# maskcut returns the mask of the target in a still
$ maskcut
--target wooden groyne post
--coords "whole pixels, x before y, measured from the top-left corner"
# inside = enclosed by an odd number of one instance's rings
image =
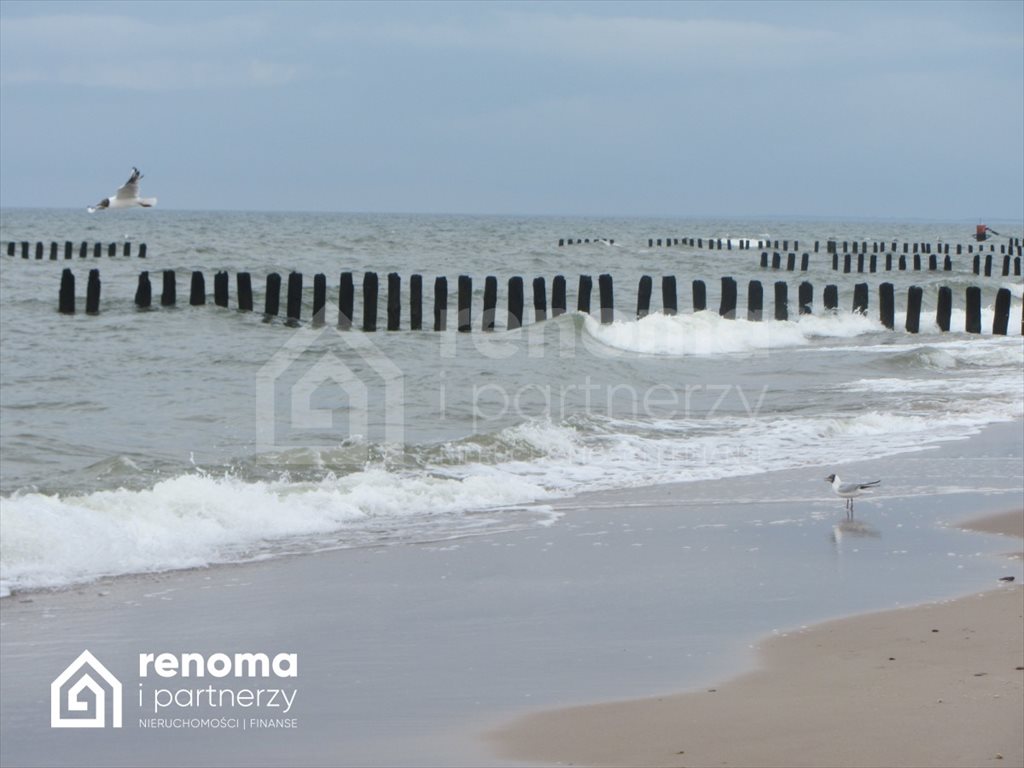
[[[150,308],[152,300],[152,289],[148,271],[142,271],[139,276],[137,288],[134,301],[136,306],[141,309],[146,309]]]
[[[520,328],[522,323],[524,300],[524,285],[523,278],[519,276],[514,276],[508,280],[508,292],[507,329],[512,330]]]
[[[281,283],[281,276],[277,273],[268,273],[266,280],[266,292],[264,302],[264,320],[269,321],[279,314]]]
[[[375,332],[377,328],[378,305],[379,291],[379,280],[377,272],[365,272],[363,278],[363,313],[362,330],[365,332]]]
[[[614,318],[614,304],[613,281],[612,276],[607,273],[599,275],[600,320],[602,324],[609,324],[613,322]]]
[[[401,316],[401,276],[397,273],[393,272],[388,274],[387,311],[387,331],[398,331],[400,328]]]
[[[349,330],[352,325],[354,310],[354,282],[352,272],[347,271],[340,274],[339,279],[338,316],[337,327],[341,330]]]
[[[99,313],[101,285],[99,269],[90,269],[88,277],[86,299],[86,306],[85,310],[87,314],[94,315]]]
[[[62,314],[75,314],[75,278],[70,268],[63,269],[59,292],[58,311]]]

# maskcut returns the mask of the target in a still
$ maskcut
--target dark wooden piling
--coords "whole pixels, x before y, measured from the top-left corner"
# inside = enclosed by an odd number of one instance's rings
[[[696,279],[692,281],[692,303],[694,312],[705,311],[707,307],[707,299],[706,286],[703,280]]]
[[[761,281],[753,280],[748,283],[747,308],[747,319],[751,321],[761,321],[763,318],[763,289]]]
[[[101,286],[99,271],[98,269],[90,269],[88,277],[85,310],[87,314],[94,315],[99,313]]]
[[[23,259],[29,259],[29,253],[30,243],[27,241],[21,241],[21,255]]]
[[[1015,256],[1013,263],[1013,270],[1014,276],[1021,276],[1021,266],[1022,256]]]
[[[800,270],[804,272],[808,271],[809,267],[809,253],[804,253],[802,254]]]
[[[929,257],[929,267],[928,267],[930,271],[937,271],[938,267],[937,254],[930,254]]]
[[[762,251],[760,259],[760,266],[763,268],[768,268],[769,264],[767,251]]]
[[[236,274],[236,287],[238,310],[248,312],[253,311],[253,298],[251,274],[247,272],[240,272]]]
[[[578,282],[577,305],[577,311],[583,313],[589,314],[591,310],[592,278],[590,275],[581,275]]]
[[[948,286],[941,286],[938,291],[938,295],[936,315],[936,323],[942,332],[947,332],[950,330],[950,324],[952,305],[952,289]]]
[[[920,314],[922,302],[923,290],[920,286],[912,286],[908,289],[907,304],[907,313],[906,317],[905,330],[910,333],[918,334],[920,327]]]
[[[413,274],[410,278],[410,330],[422,330],[422,298],[423,294],[422,289],[422,275],[418,274]]]
[[[342,330],[346,330],[351,329],[354,316],[354,281],[352,272],[345,271],[340,274],[339,283],[338,314],[337,327]]]
[[[893,262],[892,255],[891,253],[887,253],[885,260],[885,271],[891,271]]]
[[[907,268],[907,260],[905,255],[900,255],[898,261],[898,269],[901,271],[905,271]]]
[[[81,241],[79,249],[79,258],[88,258],[88,251],[89,247],[87,241]]]
[[[546,282],[544,277],[537,277],[532,281],[533,297],[533,302],[535,314],[535,322],[540,322],[547,319],[547,309]]]
[[[895,310],[894,297],[894,284],[886,282],[879,285],[879,304],[880,320],[883,326],[891,330],[894,328],[894,314]]]
[[[801,315],[812,313],[813,305],[813,285],[808,281],[802,281],[798,288],[798,313]]]
[[[434,291],[434,305],[433,309],[434,323],[433,330],[439,332],[447,330],[448,289],[447,278],[443,276],[439,276],[435,278]]]
[[[846,253],[843,258],[843,273],[851,273],[851,264],[852,254]]]
[[[35,259],[39,260],[43,259],[44,253],[44,246],[42,242],[37,242],[35,249]]]
[[[874,274],[877,270],[877,254],[872,253],[869,258],[869,272]]]
[[[795,271],[796,267],[796,253],[789,253],[787,256],[787,271]]]
[[[838,306],[838,291],[836,285],[826,285],[823,294],[824,306],[826,310],[837,310]]]
[[[216,306],[227,307],[229,298],[228,284],[229,278],[227,271],[218,271],[214,277],[214,301]]]
[[[463,333],[470,332],[472,328],[471,321],[472,291],[472,278],[468,275],[459,275],[457,285],[457,328],[458,332]]]
[[[784,321],[788,320],[788,284],[784,281],[777,281],[774,285],[774,316],[777,321]]]
[[[363,311],[362,330],[366,332],[375,332],[377,328],[379,285],[379,278],[377,272],[365,272],[363,278],[363,300],[362,307]]]
[[[523,278],[518,275],[509,279],[508,284],[508,299],[507,328],[510,330],[521,328],[522,324],[524,301],[524,283]]]
[[[775,251],[772,255],[772,268],[778,270],[776,269],[781,269],[781,254]]]
[[[397,331],[400,329],[401,315],[401,276],[395,272],[390,272],[387,278],[388,282],[387,301],[387,331]]]
[[[138,258],[147,258],[147,243],[141,243],[139,247]]]
[[[676,315],[678,310],[677,285],[676,277],[673,275],[662,276],[662,300],[663,312],[668,315]]]
[[[54,240],[50,245],[49,259],[55,262],[58,258],[58,245]]]
[[[734,278],[726,276],[721,278],[721,296],[719,312],[720,316],[730,319],[735,319],[736,315],[737,295],[737,285]]]
[[[117,252],[117,244],[113,242],[108,244],[107,253],[108,257],[112,257],[116,256]]]
[[[1005,255],[1003,261],[1002,272],[1002,276],[1005,277],[1010,275],[1010,271],[1011,259],[1010,255]]]
[[[952,271],[952,263],[950,255],[946,255],[944,259],[943,268],[944,271]]]
[[[134,301],[136,306],[143,309],[150,308],[152,300],[152,289],[148,271],[142,271],[139,276],[137,288]]]
[[[312,326],[317,328],[322,327],[326,321],[327,282],[325,273],[315,273],[314,278],[313,298],[312,311]]]
[[[984,265],[984,276],[990,277],[992,273],[992,254],[990,253],[986,255]]]
[[[162,274],[162,283],[161,306],[174,306],[176,303],[176,276],[174,270],[164,270]]]
[[[205,290],[205,278],[201,271],[196,270],[191,273],[190,295],[189,302],[191,306],[198,306],[205,305],[206,301]]]
[[[65,268],[62,273],[58,301],[58,311],[62,314],[75,314],[75,279],[73,273],[69,268]]]
[[[865,254],[862,250],[862,252],[858,254],[857,265],[857,273],[864,273],[865,261]]]
[[[966,314],[965,329],[967,333],[980,334],[982,329],[981,324],[981,291],[980,287],[974,286],[966,288]]]
[[[996,335],[1007,335],[1009,323],[1009,317],[1011,301],[1010,289],[1004,287],[998,290],[996,298],[993,321],[992,333]]]
[[[303,281],[303,274],[293,270],[288,277],[286,304],[286,325],[295,326],[299,324],[301,320],[301,312]]]
[[[552,287],[551,312],[553,318],[566,313],[567,301],[566,295],[567,289],[566,280],[564,275],[557,275],[553,278]]]
[[[6,252],[8,257],[14,257],[16,252],[16,245],[14,241],[10,241],[7,245]]]
[[[131,257],[131,241],[125,241],[123,245],[123,249],[122,250],[125,257]]]
[[[852,308],[854,313],[867,314],[869,300],[867,283],[857,283],[854,288],[854,294]]]
[[[643,275],[640,279],[638,287],[637,307],[637,311],[636,315],[638,319],[645,317],[649,314],[653,287],[653,281],[651,276],[647,275]]]
[[[279,315],[280,296],[282,280],[280,274],[276,273],[267,274],[264,313],[265,319],[268,320]]]
[[[972,266],[973,274],[979,275],[981,270],[980,263],[980,254],[974,254],[972,262]]]
[[[921,254],[916,252],[913,256],[913,269],[916,271],[920,271],[922,262],[921,261]]]
[[[65,260],[69,260],[73,258],[73,253],[74,247],[72,241],[65,241],[64,248],[64,256]]]
[[[487,276],[485,280],[482,321],[482,329],[485,331],[493,331],[495,326],[498,287],[497,278],[494,276]]]
[[[100,258],[102,255],[102,244],[98,242],[94,244],[93,251],[93,258]]]
[[[832,259],[832,270],[836,272],[839,268],[839,255],[837,251],[832,251],[833,258]]]
[[[613,322],[614,318],[614,304],[613,281],[611,274],[604,273],[599,276],[599,285],[600,315],[601,323],[606,324]]]

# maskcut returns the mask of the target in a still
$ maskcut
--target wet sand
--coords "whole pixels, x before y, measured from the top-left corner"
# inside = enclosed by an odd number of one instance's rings
[[[762,643],[757,670],[698,692],[532,713],[491,735],[502,756],[525,761],[570,765],[706,766],[1022,766],[1024,760],[1024,589],[1017,583],[1006,583],[992,591],[953,600],[833,621]],[[1024,511],[1013,511],[966,523],[963,528],[1020,537],[1024,528]]]
[[[850,477],[885,477],[882,491],[856,504],[858,528],[845,527],[842,501],[831,495],[823,479],[832,468],[810,467],[722,480],[588,493],[556,503],[557,523],[453,540],[338,550],[229,566],[109,579],[55,592],[17,593],[0,601],[0,764],[23,766],[367,766],[475,766],[567,761],[696,765],[697,745],[678,740],[678,719],[647,716],[573,732],[575,716],[543,715],[535,723],[561,722],[546,745],[530,727],[511,734],[502,753],[483,734],[526,713],[701,688],[697,713],[734,701],[711,719],[729,742],[751,741],[754,764],[766,765],[777,742],[785,763],[827,765],[843,743],[862,765],[871,756],[850,746],[880,744],[876,725],[936,746],[960,731],[939,717],[959,690],[978,708],[949,718],[984,735],[982,756],[1004,751],[1000,765],[1013,765],[1015,745],[1001,743],[1006,713],[1021,714],[1000,656],[983,644],[1003,637],[1019,644],[1020,612],[1006,606],[993,618],[1010,626],[994,631],[986,612],[991,601],[1021,599],[1016,587],[963,604],[979,614],[926,617],[923,628],[908,627],[889,645],[890,619],[883,613],[878,637],[834,644],[831,657],[809,646],[797,660],[827,682],[806,732],[766,731],[758,742],[741,731],[758,717],[796,712],[802,696],[788,678],[770,688],[769,713],[747,714],[719,681],[755,667],[753,642],[778,630],[986,590],[1008,573],[1024,579],[1021,562],[999,557],[1020,544],[951,528],[973,512],[1001,512],[1020,502],[1020,424],[1007,424],[931,451],[844,466]],[[139,724],[154,713],[152,687],[275,686],[280,682],[140,678],[140,653],[233,653],[245,651],[297,653],[299,677],[282,683],[296,688],[295,729],[152,729]],[[51,729],[49,684],[85,649],[92,651],[125,686],[123,729]],[[929,679],[914,705],[939,732],[926,738],[902,728],[902,713],[874,722],[886,698],[897,703],[916,691],[918,677]],[[825,708],[850,697],[838,682],[875,685],[880,687],[854,712]],[[159,715],[214,716],[225,710],[180,706],[161,709]],[[887,765],[916,753],[903,743],[880,751]],[[953,642],[950,663],[943,667],[923,653]],[[904,673],[912,675],[890,695],[884,685]],[[813,752],[819,728],[827,753]],[[650,731],[614,730],[631,722]]]

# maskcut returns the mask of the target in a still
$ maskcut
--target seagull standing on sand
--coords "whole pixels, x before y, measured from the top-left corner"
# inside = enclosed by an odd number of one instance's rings
[[[865,483],[842,483],[841,479],[835,474],[831,474],[824,479],[830,483],[835,494],[846,499],[846,508],[849,518],[853,518],[853,499],[862,495],[867,492],[872,488],[880,484],[880,480],[873,481]]]
[[[133,167],[131,176],[125,184],[118,189],[114,196],[105,198],[94,206],[86,209],[91,213],[101,210],[108,209],[136,207],[152,207],[156,205],[158,198],[139,198],[138,180],[143,177],[138,169]]]

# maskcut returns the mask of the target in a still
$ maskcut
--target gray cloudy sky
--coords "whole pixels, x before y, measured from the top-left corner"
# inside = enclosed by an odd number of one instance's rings
[[[142,190],[166,208],[707,216],[785,215],[987,220],[1024,219],[1024,2],[641,3],[17,2],[0,2],[0,206],[81,207],[111,193],[137,164],[146,175]]]

